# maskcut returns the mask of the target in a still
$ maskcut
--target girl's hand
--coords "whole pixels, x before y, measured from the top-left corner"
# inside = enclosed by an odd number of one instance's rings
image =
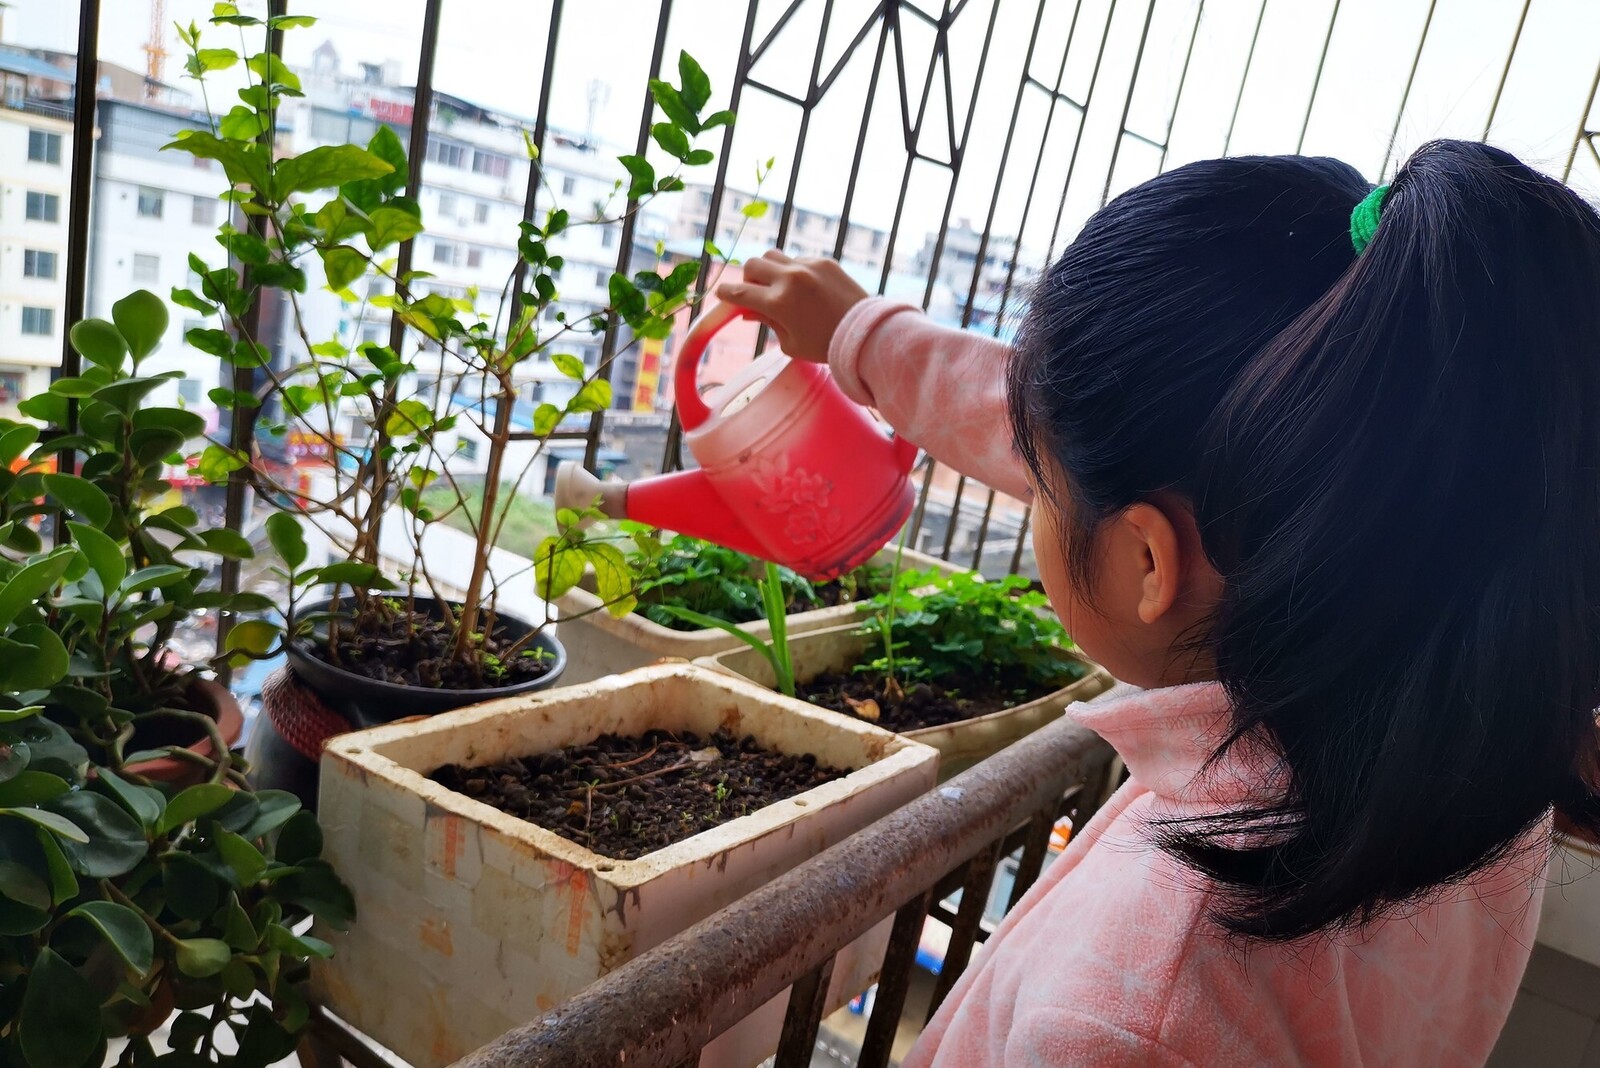
[[[851,308],[869,295],[832,259],[794,259],[777,250],[771,250],[743,265],[743,282],[720,285],[715,292],[721,300],[749,309],[755,316],[774,330],[782,350],[792,358],[826,363],[833,333]]]

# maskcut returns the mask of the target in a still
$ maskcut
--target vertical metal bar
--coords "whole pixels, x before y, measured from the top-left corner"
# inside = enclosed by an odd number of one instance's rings
[[[1008,912],[1015,907],[1027,891],[1036,881],[1042,869],[1055,823],[1055,816],[1052,809],[1047,808],[1038,812],[1030,819],[1022,853],[1007,906]]]
[[[538,155],[529,161],[529,174],[522,217],[524,221],[533,222],[535,218],[538,192],[542,181],[543,157],[548,131],[548,115],[564,0],[553,0],[547,36],[546,54],[542,72],[533,138]],[[513,299],[524,292],[529,268],[527,263],[519,256],[514,271],[512,285]],[[508,330],[514,330],[516,316],[512,315]]]
[[[774,1068],[809,1068],[812,1058],[836,958],[830,956],[817,967],[792,985]]]
[[[84,317],[88,282],[88,252],[93,191],[95,129],[97,116],[98,44],[101,9],[100,0],[80,0],[73,106],[72,156],[69,177],[68,214],[69,221],[62,335],[62,355],[58,376],[75,377],[80,369],[80,357],[70,342],[70,328]],[[72,449],[57,453],[58,470],[69,474],[76,469],[76,453]],[[62,429],[70,434],[76,431],[78,405],[75,398],[68,401],[68,425]]]
[[[958,478],[947,524],[947,528],[940,559],[949,562],[952,551],[954,535],[961,513],[960,509],[968,476],[961,474]]]
[[[1249,77],[1269,0],[1262,0],[1240,81],[1224,142],[1223,155],[1228,155]]]
[[[1334,1],[1305,113],[1295,149],[1297,155],[1302,153],[1317,95],[1319,89],[1339,12],[1341,0]]]
[[[1053,258],[1067,199],[1078,160],[1089,113],[1102,68],[1113,19],[1114,9],[1114,5],[1108,8],[1088,89],[1081,106],[1079,124],[1075,132],[1073,148],[1069,158],[1045,259],[1049,263]]]
[[[637,200],[630,196],[620,238],[616,272],[626,276],[631,262],[633,242],[637,224]],[[648,79],[659,79],[673,0],[661,0]],[[619,333],[617,319],[612,315],[605,332],[597,377],[610,381]],[[584,466],[591,470],[595,469],[604,417],[604,411],[596,411],[591,414],[585,449]],[[648,152],[655,103],[647,87],[645,92],[639,131],[636,141],[635,154],[643,156]]]
[[[1597,93],[1600,88],[1600,67],[1598,65],[1580,116],[1562,176],[1563,183],[1568,180],[1574,165],[1578,147],[1588,133],[1588,121]]]
[[[1529,12],[1532,0],[1524,0],[1511,43],[1508,49],[1505,62],[1492,100],[1490,109],[1483,128],[1482,139],[1487,141],[1496,116],[1501,99]]]
[[[987,904],[987,896],[1005,835],[976,855],[967,865],[961,893],[961,900],[926,1018],[931,1019],[967,966],[978,934],[981,920]]]
[[[250,486],[250,470],[247,466],[230,472],[225,489],[225,527],[243,533]],[[252,456],[259,409],[233,405],[230,414],[229,447],[248,458]],[[269,58],[282,54],[283,30],[271,28],[271,20],[287,14],[287,0],[269,0],[265,50]],[[262,292],[257,290],[242,318],[242,333],[258,343],[262,319]],[[258,375],[254,366],[235,363],[232,369],[231,388],[238,394],[254,394]],[[230,556],[221,561],[220,590],[229,595],[239,592],[241,560]],[[219,612],[215,648],[223,649],[235,621],[235,612]],[[246,216],[246,228],[258,238],[264,236],[260,216]],[[225,661],[216,671],[223,686],[231,683],[232,667]],[[251,291],[250,268],[245,264],[241,269],[241,285],[247,293]],[[271,152],[271,130],[266,130],[257,138]]]
[[[885,19],[881,25],[877,50],[865,97],[861,119],[844,196],[839,227],[836,237],[834,253],[835,258],[842,258],[866,141],[886,49],[890,34],[888,23]]]
[[[923,524],[934,471],[938,462],[929,457],[924,471],[923,482],[918,494],[917,505],[912,520],[908,542],[914,547]]]
[[[972,566],[973,571],[981,571],[981,564],[982,556],[997,494],[995,490],[989,489],[977,534]]]
[[[857,1062],[860,1068],[887,1068],[916,963],[916,953],[931,902],[931,891],[926,891],[896,911],[866,1033]]]
[[[1400,127],[1409,99],[1436,8],[1437,0],[1430,0],[1424,24],[1413,58],[1396,115],[1380,166],[1380,180],[1387,172],[1392,158]],[[1596,78],[1600,78],[1599,71]]]
[[[1142,60],[1148,39],[1148,35],[1153,16],[1155,0],[1148,0],[1145,18],[1123,107],[1117,135],[1113,147],[1100,200],[1101,207],[1107,202],[1122,144],[1128,131],[1127,124],[1132,98],[1137,87],[1142,67]]]
[[[414,94],[412,122],[409,136],[407,194],[420,200],[422,186],[422,173],[426,155],[432,104],[434,63],[437,49],[442,0],[427,0],[424,12],[417,81]],[[415,242],[413,237],[400,243],[397,255],[396,277],[406,286],[406,275],[412,272]],[[404,339],[405,324],[397,311],[391,315],[390,347],[400,354]]]
[[[1015,574],[1020,573],[1020,564],[1027,541],[1032,508],[1024,508],[1022,520],[1018,532],[1016,544],[1008,573]]]
[[[1200,0],[1198,6],[1177,88],[1168,120],[1158,163],[1158,172],[1164,171],[1176,118],[1186,84],[1204,12],[1205,0]]]

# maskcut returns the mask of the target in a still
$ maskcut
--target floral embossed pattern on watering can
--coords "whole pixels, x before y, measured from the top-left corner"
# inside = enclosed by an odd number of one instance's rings
[[[844,396],[825,367],[772,353],[757,358],[726,384],[700,394],[697,381],[700,359],[712,334],[746,311],[722,304],[705,313],[686,339],[674,376],[676,401],[685,442],[701,468],[635,481],[602,483],[574,463],[560,465],[555,494],[558,507],[587,508],[598,502],[604,512],[708,540],[776,562],[816,580],[827,580],[865,562],[891,539],[909,517],[915,496],[909,476],[919,450],[906,439],[894,436],[864,408]]]

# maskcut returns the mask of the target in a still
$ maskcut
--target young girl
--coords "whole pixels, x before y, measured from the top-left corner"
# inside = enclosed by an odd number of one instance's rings
[[[1482,1065],[1508,1013],[1534,938],[1553,806],[1587,828],[1599,825],[1596,710],[1600,692],[1600,218],[1564,186],[1483,144],[1440,141],[1418,151],[1383,192],[1340,162],[1295,156],[1197,162],[1149,181],[1103,208],[1036,285],[1016,348],[930,325],[917,309],[868,298],[835,264],[768,253],[718,294],[770,322],[788,354],[829,362],[841,386],[948,465],[1036,503],[1034,545],[1045,589],[1083,650],[1144,694],[1073,711],[1123,755],[1131,776],[1003,925],[929,1026],[907,1066]]]

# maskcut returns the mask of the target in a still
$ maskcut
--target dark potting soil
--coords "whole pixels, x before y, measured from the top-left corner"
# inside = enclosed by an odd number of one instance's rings
[[[639,737],[602,736],[590,743],[483,767],[444,766],[430,777],[449,789],[546,828],[598,854],[621,860],[633,860],[849,773],[820,764],[812,754],[788,755],[764,749],[749,735],[741,739],[722,729],[705,740],[692,733],[652,730]]]
[[[1043,696],[1071,680],[1071,666],[1062,680],[1050,685],[1008,687],[1002,690],[989,685],[936,687],[927,683],[915,683],[899,688],[886,687],[884,673],[875,671],[824,674],[797,686],[797,696],[821,707],[876,723],[880,727],[898,733],[958,722],[1010,708]]]
[[[520,637],[496,626],[495,633],[483,643],[485,655],[479,663],[464,663],[448,656],[455,630],[442,620],[379,606],[374,602],[352,620],[341,621],[337,633],[338,656],[331,655],[326,640],[319,638],[308,643],[307,649],[319,659],[369,679],[407,686],[460,690],[515,686],[537,680],[549,671],[552,660],[529,642],[514,650]]]

